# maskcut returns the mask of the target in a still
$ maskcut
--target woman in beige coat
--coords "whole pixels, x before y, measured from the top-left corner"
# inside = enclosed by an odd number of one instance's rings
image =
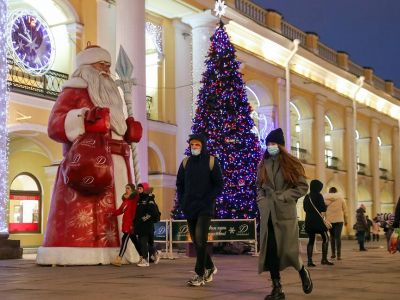
[[[258,169],[257,180],[257,201],[260,213],[260,241],[259,272],[269,271],[271,276],[273,287],[271,294],[267,295],[264,299],[285,299],[280,282],[280,271],[290,266],[295,268],[299,273],[302,283],[303,290],[306,294],[311,293],[313,287],[309,272],[304,266],[299,253],[299,231],[297,217],[296,203],[298,199],[306,194],[308,189],[308,185],[305,176],[305,172],[299,160],[288,153],[284,146],[284,138],[282,130],[279,128],[270,132],[266,139],[267,149],[261,162]]]
[[[347,225],[347,210],[346,203],[343,197],[338,193],[336,187],[332,187],[329,189],[329,193],[324,196],[327,208],[326,213],[326,219],[332,224],[332,228],[330,230],[331,249],[332,253],[331,258],[337,258],[337,260],[341,260],[341,236],[343,225]]]

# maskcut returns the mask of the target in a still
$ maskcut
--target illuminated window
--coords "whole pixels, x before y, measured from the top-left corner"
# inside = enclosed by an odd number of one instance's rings
[[[9,233],[39,233],[41,228],[40,224],[41,220],[41,195],[40,186],[36,178],[30,174],[24,173],[20,173],[13,181],[10,188],[9,207]]]

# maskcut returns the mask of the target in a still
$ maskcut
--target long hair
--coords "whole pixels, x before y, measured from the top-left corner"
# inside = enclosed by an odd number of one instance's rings
[[[278,144],[279,150],[280,150],[278,159],[279,159],[280,166],[283,174],[284,180],[292,184],[298,183],[300,177],[306,177],[304,168],[299,160],[288,152],[284,146]],[[271,157],[267,150],[266,150],[260,163],[258,167],[258,178],[257,183],[262,184],[266,183],[268,179],[268,175],[266,171],[265,164],[265,160]]]

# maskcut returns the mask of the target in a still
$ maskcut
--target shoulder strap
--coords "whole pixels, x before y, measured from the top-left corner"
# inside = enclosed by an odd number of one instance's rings
[[[215,157],[211,155],[210,156],[209,161],[209,165],[211,172],[213,169],[215,161]]]
[[[209,167],[211,171],[213,170],[215,161],[215,157],[211,155],[210,154],[209,163]],[[185,168],[189,159],[189,157],[185,157],[182,162],[183,168]]]
[[[182,162],[183,168],[185,168],[189,159],[189,157],[185,157]]]

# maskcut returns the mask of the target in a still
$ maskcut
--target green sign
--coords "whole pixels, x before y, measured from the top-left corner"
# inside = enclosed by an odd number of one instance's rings
[[[154,224],[154,240],[157,241],[161,241],[165,242],[167,238],[167,221],[160,221]]]
[[[253,241],[256,239],[255,234],[255,219],[250,219],[248,220],[212,220],[209,229],[208,241]],[[180,220],[172,220],[172,242],[186,242],[191,241],[188,226],[186,221]]]

